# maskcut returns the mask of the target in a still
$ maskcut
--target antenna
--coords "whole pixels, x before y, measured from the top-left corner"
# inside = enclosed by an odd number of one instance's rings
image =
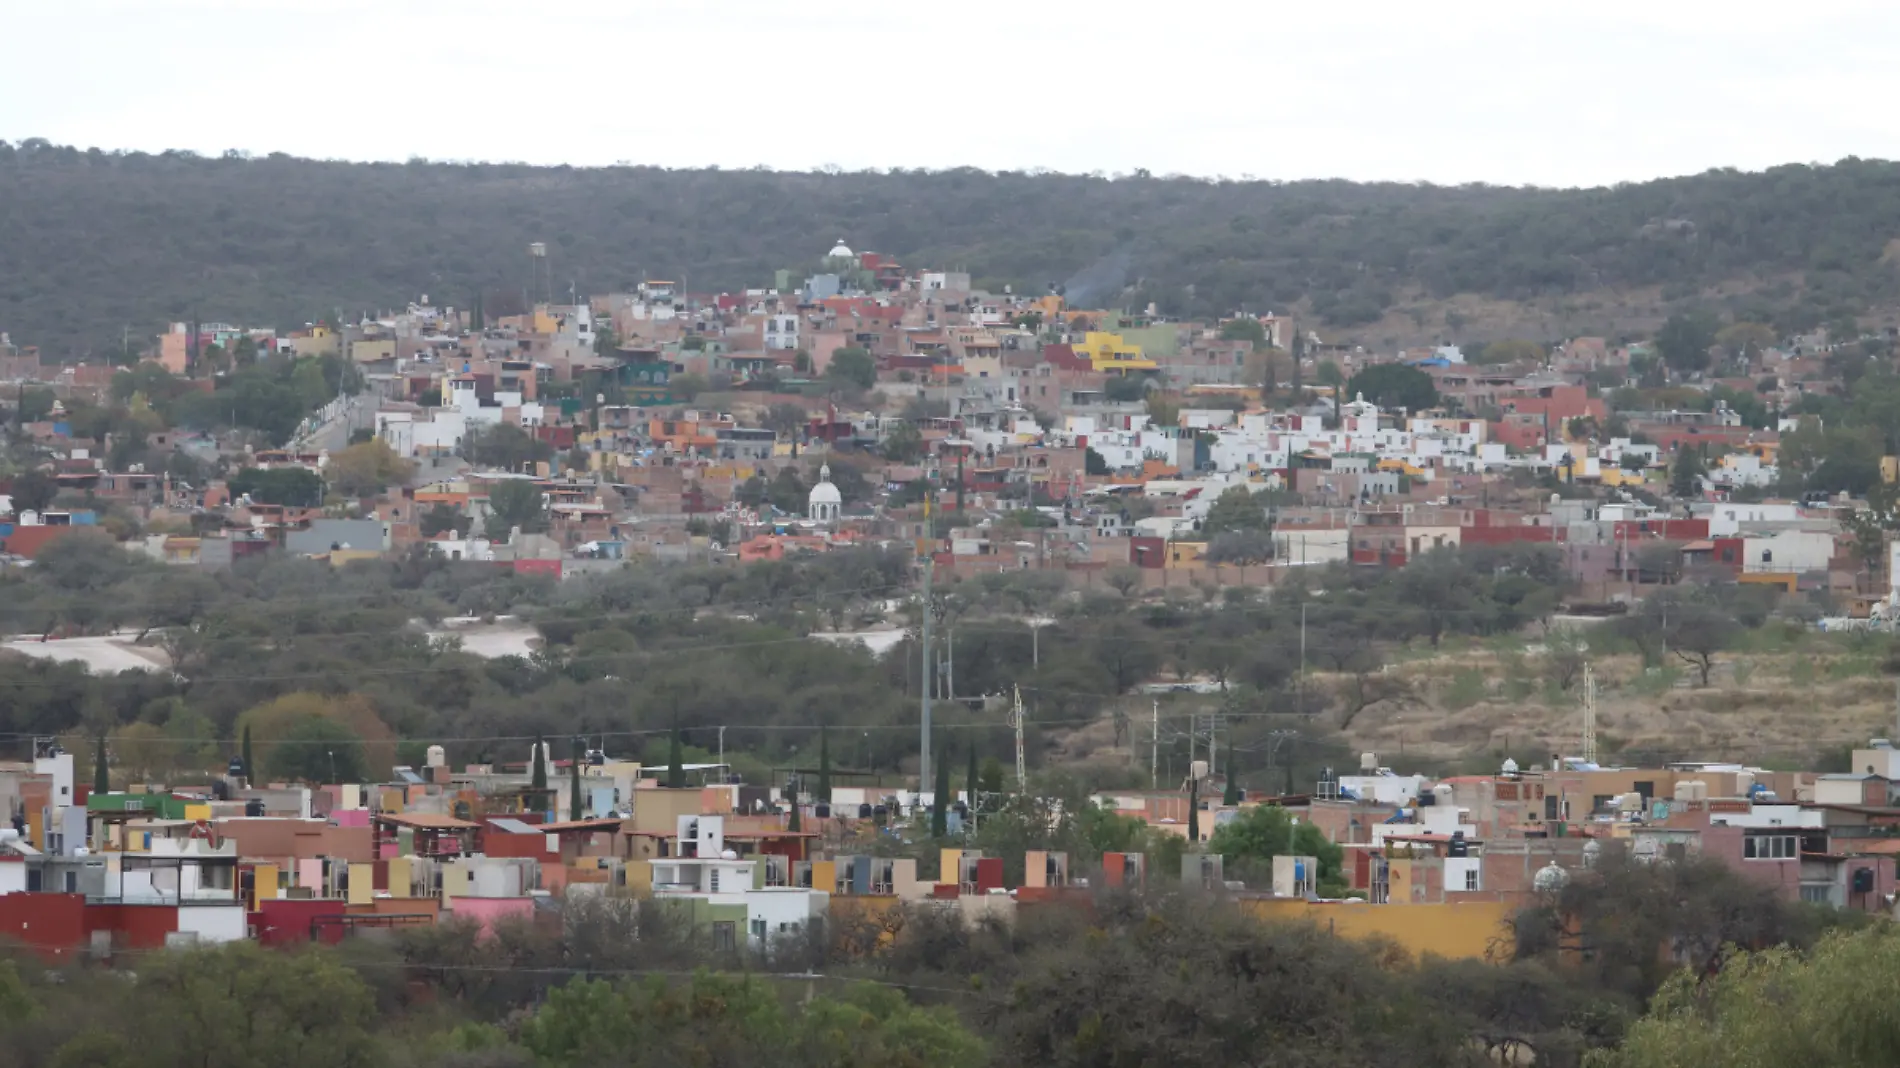
[[[1026,767],[1024,743],[1025,717],[1019,686],[1013,686],[1013,703],[1010,715],[1010,724],[1014,730],[1016,773],[1019,793],[1026,793]]]
[[[1596,711],[1596,696],[1594,675],[1591,666],[1585,663],[1583,670],[1583,704],[1584,710],[1581,758],[1587,763],[1594,764],[1597,760]]]

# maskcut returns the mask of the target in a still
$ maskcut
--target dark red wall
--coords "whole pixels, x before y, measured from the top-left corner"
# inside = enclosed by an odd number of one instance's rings
[[[259,902],[259,912],[250,914],[249,923],[255,928],[258,942],[265,946],[295,945],[311,941],[311,921],[321,916],[346,914],[345,902],[335,899],[275,899]],[[325,942],[340,941],[344,928],[339,925],[327,925],[323,931]]]
[[[0,942],[21,944],[34,949],[50,960],[61,960],[68,954],[84,947],[87,940],[86,911],[83,895],[58,893],[12,893],[0,897]]]

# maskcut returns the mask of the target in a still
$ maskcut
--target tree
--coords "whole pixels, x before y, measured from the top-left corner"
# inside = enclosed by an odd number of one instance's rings
[[[315,471],[302,467],[280,467],[265,469],[247,467],[240,470],[237,475],[227,481],[233,495],[248,496],[256,503],[291,507],[318,507],[323,503],[324,479]]]
[[[833,352],[826,366],[825,376],[833,385],[868,390],[875,386],[877,377],[877,367],[875,359],[869,351],[859,347],[843,347]]]
[[[1178,396],[1166,394],[1157,391],[1149,394],[1146,398],[1147,413],[1152,423],[1158,427],[1174,427],[1179,425],[1181,406]]]
[[[34,469],[24,472],[15,478],[10,493],[12,507],[15,515],[27,512],[41,513],[52,504],[58,493],[58,482],[44,471]]]
[[[935,774],[931,815],[931,833],[934,838],[941,839],[947,835],[947,807],[950,790],[950,753],[946,744],[936,754]],[[941,877],[954,877],[954,873],[942,873]]]
[[[905,421],[896,424],[886,435],[881,445],[881,452],[887,460],[896,463],[915,463],[923,457],[925,446],[921,431],[913,422]]]
[[[513,529],[518,528],[525,532],[538,532],[545,529],[545,504],[543,491],[533,481],[525,479],[510,479],[497,482],[490,488],[488,500],[489,513],[486,522],[486,532],[490,538],[498,540],[508,538]]]
[[[687,784],[684,767],[683,744],[680,728],[676,719],[671,732],[669,744],[669,758],[666,782],[667,787],[673,789],[685,789]]]
[[[1522,339],[1507,339],[1491,343],[1475,354],[1472,362],[1484,365],[1501,365],[1543,360],[1546,354],[1544,347],[1534,342]]]
[[[527,473],[530,465],[552,461],[555,451],[553,445],[535,437],[521,427],[506,422],[472,429],[464,438],[460,450],[463,456],[475,465],[516,473]]]
[[[968,748],[968,757],[965,781],[968,807],[971,812],[975,811],[980,790],[979,761],[976,744],[971,744]]]
[[[790,440],[793,446],[793,455],[796,456],[801,442],[800,434],[807,425],[807,413],[801,405],[788,402],[780,402],[772,405],[765,414],[764,422],[766,427],[772,430],[778,438]]]
[[[1208,842],[1208,852],[1221,854],[1239,877],[1253,879],[1270,878],[1272,858],[1285,855],[1317,857],[1320,865],[1317,883],[1334,883],[1338,880],[1344,851],[1309,822],[1295,823],[1285,809],[1276,805],[1257,805],[1242,809],[1235,818],[1217,827]]]
[[[333,490],[347,498],[379,497],[390,485],[406,481],[414,473],[414,465],[400,457],[382,439],[373,440],[349,446],[329,458],[326,471]]]
[[[1670,491],[1673,496],[1683,499],[1699,499],[1702,492],[1702,483],[1706,473],[1700,450],[1694,446],[1685,444],[1679,448],[1677,456],[1671,470]]]
[[[618,357],[619,342],[611,323],[597,323],[595,330],[594,352],[596,356],[605,359],[614,359]]]
[[[1269,562],[1274,558],[1276,550],[1275,542],[1271,529],[1228,531],[1216,534],[1210,539],[1203,557],[1208,563],[1247,566]]]
[[[420,533],[425,538],[433,538],[445,532],[453,532],[459,535],[465,534],[471,525],[471,521],[464,517],[452,506],[444,502],[437,502],[421,515],[419,523]]]
[[[1201,841],[1200,830],[1199,778],[1191,778],[1189,783],[1188,808],[1187,841],[1192,845],[1197,845]]]
[[[22,388],[18,393],[15,417],[20,424],[45,421],[58,401],[58,397],[52,390],[38,387]]]
[[[690,372],[670,377],[667,384],[669,394],[683,403],[692,403],[701,395],[709,391],[710,386],[706,376],[697,373]]]
[[[527,799],[529,810],[544,813],[548,812],[548,769],[546,759],[546,745],[543,737],[537,734],[533,748],[530,775],[530,795]]]
[[[632,979],[614,987],[601,980],[580,979],[548,991],[544,1003],[521,1023],[521,1044],[541,1064],[566,1068],[603,1064],[700,1065],[776,1064],[799,1068],[846,1064],[863,1068],[982,1068],[988,1061],[984,1044],[960,1023],[952,1008],[914,1006],[900,990],[864,985],[843,987],[837,994],[789,1000],[767,978],[700,972],[681,982],[657,976]]]
[[[256,775],[252,744],[252,730],[250,725],[246,724],[242,731],[241,752],[242,773],[247,785],[253,781]]]
[[[1223,340],[1245,340],[1253,342],[1257,346],[1264,345],[1267,340],[1267,333],[1264,325],[1256,317],[1242,316],[1223,322],[1219,333]]]
[[[563,457],[563,466],[566,470],[579,474],[585,474],[591,467],[591,460],[589,452],[582,445],[576,444]]]
[[[1590,1062],[1605,1068],[1653,1068],[1692,1064],[1716,1068],[1741,1068],[1758,1065],[1872,1065],[1900,1061],[1900,1035],[1882,993],[1900,984],[1900,936],[1890,924],[1865,930],[1832,932],[1807,953],[1785,946],[1729,955],[1712,974],[1698,969],[1680,970],[1661,988],[1645,1017],[1631,1027],[1622,1046]]]
[[[1210,506],[1201,526],[1202,535],[1211,538],[1222,533],[1247,531],[1271,533],[1272,523],[1265,508],[1248,484],[1231,485],[1221,493]]]
[[[364,755],[362,738],[347,726],[333,719],[312,715],[298,721],[283,735],[276,740],[269,757],[271,774],[275,778],[314,784],[360,782],[370,777]]]
[[[1368,367],[1354,375],[1346,384],[1345,391],[1385,409],[1404,409],[1410,413],[1438,407],[1439,398],[1431,377],[1425,372],[1415,367],[1393,363]]]
[[[1320,363],[1316,370],[1316,379],[1322,385],[1330,389],[1333,405],[1332,422],[1335,427],[1339,426],[1342,398],[1345,388],[1345,379],[1338,364],[1329,360]]]
[[[1775,344],[1776,336],[1772,328],[1757,322],[1739,321],[1722,328],[1714,335],[1714,343],[1719,345],[1729,359],[1741,364],[1746,364]]]
[[[831,764],[828,742],[828,728],[820,726],[820,747],[818,781],[815,797],[820,802],[829,803],[832,795]]]
[[[1655,345],[1666,366],[1682,375],[1696,374],[1708,369],[1710,362],[1710,351],[1716,341],[1716,323],[1714,317],[1705,312],[1678,312],[1667,319],[1655,337]]]
[[[98,735],[96,741],[95,762],[92,791],[97,795],[103,795],[110,792],[110,782],[105,739],[103,735]]]
[[[569,818],[576,820],[586,818],[586,810],[581,783],[581,768],[586,760],[585,742],[577,736],[573,741],[570,774]]]
[[[1231,732],[1228,739],[1226,758],[1226,781],[1222,804],[1230,808],[1239,806],[1243,798],[1235,763],[1235,748]]]

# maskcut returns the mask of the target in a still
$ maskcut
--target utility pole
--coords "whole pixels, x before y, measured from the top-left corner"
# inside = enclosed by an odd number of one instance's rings
[[[723,766],[725,765],[724,754],[724,736],[726,727],[722,725],[718,727],[718,758],[719,762],[722,766],[721,775],[728,775],[727,771]]]
[[[934,555],[930,550],[931,532],[930,499],[928,477],[926,472],[923,506],[924,517],[925,553],[922,589],[921,664],[921,731],[918,793],[933,781],[930,777],[931,751],[931,691],[934,668],[930,652],[930,621],[933,610],[931,590]]]
[[[1584,711],[1582,745],[1582,758],[1586,763],[1593,764],[1597,761],[1597,753],[1595,683],[1591,666],[1586,663],[1583,668],[1584,704]]]
[[[1025,715],[1019,687],[1013,687],[1013,705],[1010,718],[1011,724],[1014,729],[1016,774],[1019,794],[1026,793],[1026,766],[1024,740],[1025,726]]]
[[[1159,720],[1158,697],[1153,699],[1151,722],[1151,789],[1158,789],[1158,754]]]

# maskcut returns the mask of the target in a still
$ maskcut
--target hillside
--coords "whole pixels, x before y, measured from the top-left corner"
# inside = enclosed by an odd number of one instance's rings
[[[1851,160],[1825,167],[1789,165],[1758,174],[1723,172],[1609,188],[1562,190],[1317,182],[1278,183],[985,172],[802,173],[439,164],[356,164],[295,159],[112,154],[30,142],[0,146],[0,328],[56,357],[117,350],[123,329],[138,337],[194,312],[205,318],[294,324],[342,309],[347,314],[421,292],[460,304],[477,292],[520,295],[531,240],[548,243],[558,290],[570,281],[583,293],[621,288],[647,274],[673,277],[700,291],[762,284],[777,267],[803,268],[837,238],[917,264],[967,269],[981,286],[1066,284],[1075,303],[1158,305],[1179,316],[1300,307],[1334,330],[1369,328],[1366,338],[1485,340],[1480,330],[1617,328],[1689,299],[1731,303],[1792,329],[1885,303],[1900,292],[1900,274],[1882,251],[1900,232],[1900,163]],[[1505,311],[1472,320],[1445,302],[1456,294]]]

